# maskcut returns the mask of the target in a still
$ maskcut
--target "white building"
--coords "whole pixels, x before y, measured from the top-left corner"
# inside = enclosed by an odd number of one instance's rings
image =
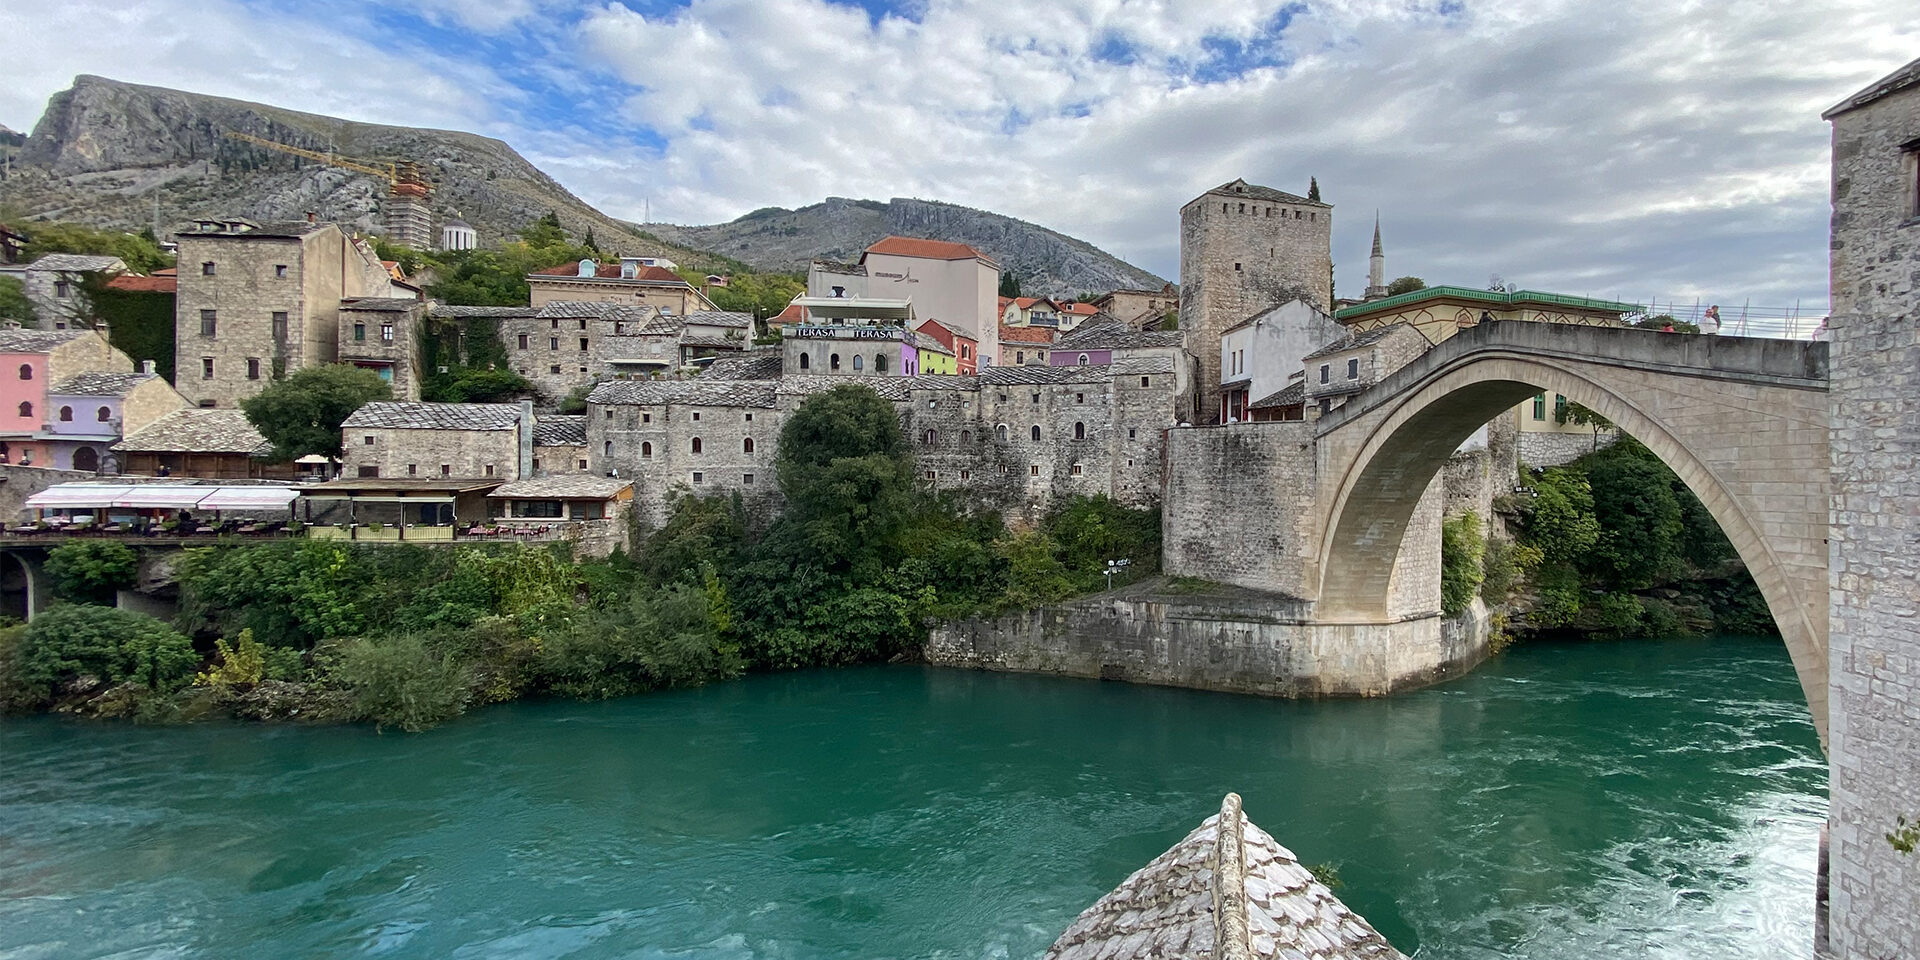
[[[477,231],[470,224],[458,219],[453,219],[444,223],[441,234],[441,249],[451,251],[476,249],[478,240]]]
[[[1221,409],[1217,412],[1222,422],[1247,419],[1248,406],[1285,390],[1303,371],[1303,357],[1347,333],[1317,306],[1303,299],[1296,299],[1268,309],[1224,331],[1220,343]]]

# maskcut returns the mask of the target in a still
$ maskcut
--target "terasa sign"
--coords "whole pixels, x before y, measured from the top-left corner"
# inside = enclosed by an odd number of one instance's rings
[[[887,340],[900,339],[900,330],[891,328],[857,327],[832,327],[800,326],[789,330],[786,336],[804,338]]]

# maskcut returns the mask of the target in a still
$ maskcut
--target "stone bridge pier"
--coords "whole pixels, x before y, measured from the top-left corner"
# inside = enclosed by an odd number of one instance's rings
[[[53,599],[50,582],[44,570],[46,554],[44,549],[22,548],[0,549],[0,615],[24,621],[31,619],[47,609]]]
[[[1780,629],[1823,739],[1827,720],[1827,366],[1825,344],[1524,322],[1499,322],[1463,331],[1315,422],[1188,428],[1170,432],[1165,517],[1167,571],[1282,592],[1310,602],[1312,622],[1353,635],[1369,625],[1395,643],[1419,644],[1439,631],[1439,473],[1451,454],[1480,427],[1541,391],[1556,392],[1607,417],[1666,463],[1710,511],[1754,576]],[[1417,655],[1389,669],[1424,670]]]

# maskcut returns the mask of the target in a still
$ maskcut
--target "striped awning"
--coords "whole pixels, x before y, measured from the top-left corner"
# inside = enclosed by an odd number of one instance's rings
[[[113,499],[130,491],[130,486],[80,483],[68,483],[55,485],[32,495],[25,501],[24,506],[29,509],[90,509],[111,506]]]
[[[280,512],[290,510],[292,501],[297,498],[298,492],[292,488],[267,486],[234,486],[216,488],[199,502],[199,510]]]
[[[201,500],[215,491],[216,487],[172,484],[143,484],[127,488],[125,493],[114,498],[107,506],[122,508],[149,509],[198,509]]]

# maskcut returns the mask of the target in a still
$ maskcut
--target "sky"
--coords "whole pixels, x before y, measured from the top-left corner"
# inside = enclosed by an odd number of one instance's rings
[[[1069,233],[1177,281],[1179,206],[1236,176],[1303,195],[1312,176],[1335,209],[1334,256],[1340,295],[1364,288],[1374,215],[1382,221],[1388,274],[1482,288],[1495,276],[1522,287],[1664,305],[1668,301],[1825,313],[1829,130],[1821,111],[1920,54],[1920,20],[1909,0],[1805,0],[1784,2],[1497,0],[1307,2],[1276,0],[689,0],[682,2],[539,0],[140,0],[10,0],[0,6],[9,55],[0,62],[0,124],[29,131],[50,96],[83,72],[374,122],[462,129],[502,138],[582,198],[616,217],[686,223],[720,222],[764,206],[801,207],[828,197],[919,197],[985,208]]]

